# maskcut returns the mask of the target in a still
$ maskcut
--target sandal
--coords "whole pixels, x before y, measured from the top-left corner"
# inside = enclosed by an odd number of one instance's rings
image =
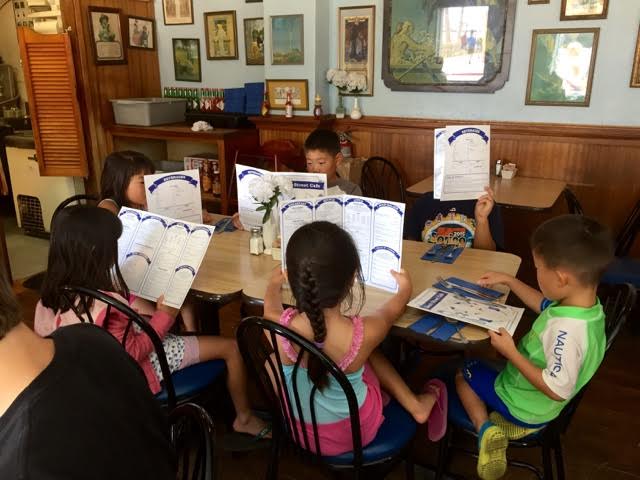
[[[249,451],[269,447],[271,438],[266,438],[272,431],[272,424],[268,423],[257,435],[251,435],[246,433],[232,432],[224,435],[223,440],[223,450],[233,452],[238,452]]]
[[[427,421],[428,422],[427,429],[429,441],[437,442],[443,438],[446,432],[447,426],[448,404],[447,387],[440,379],[430,379],[425,385],[423,391],[426,392],[433,389],[428,388],[431,386],[437,387],[439,392]]]

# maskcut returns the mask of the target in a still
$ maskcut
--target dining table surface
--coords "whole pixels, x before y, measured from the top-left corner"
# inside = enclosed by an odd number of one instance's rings
[[[495,195],[496,203],[503,206],[516,207],[534,210],[547,210],[551,208],[562,194],[567,185],[564,181],[560,180],[530,177],[517,175],[509,180],[492,174],[490,183]],[[433,175],[407,188],[407,194],[418,196],[433,191]]]
[[[242,297],[252,303],[262,303],[273,270],[282,264],[268,255],[250,255],[249,250],[250,232],[241,230],[214,234],[192,286],[192,294],[209,301],[223,302]],[[402,266],[410,275],[413,286],[412,298],[437,282],[439,278],[456,277],[475,282],[484,272],[491,270],[516,275],[521,262],[520,257],[509,253],[466,248],[452,264],[437,263],[420,259],[431,246],[422,242],[403,240]],[[365,300],[360,311],[362,315],[371,314],[394,294],[371,286],[365,286]],[[427,313],[408,306],[405,311],[394,325],[394,329],[406,329]],[[485,329],[471,325],[467,325],[460,330],[463,341],[476,342],[487,340],[488,336]],[[295,304],[290,290],[286,284],[283,288],[283,303],[291,305]],[[509,292],[507,286],[500,285],[493,287],[505,293],[498,301],[504,302]]]

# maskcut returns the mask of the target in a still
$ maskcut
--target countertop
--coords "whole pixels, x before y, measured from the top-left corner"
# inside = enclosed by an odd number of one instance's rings
[[[1,138],[0,141],[2,143],[7,147],[12,147],[24,149],[35,149],[35,144],[32,130],[24,130],[20,131],[15,131],[12,133],[5,136],[3,141]]]

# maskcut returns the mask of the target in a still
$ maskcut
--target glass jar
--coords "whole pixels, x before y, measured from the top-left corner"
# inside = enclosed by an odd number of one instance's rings
[[[250,250],[251,255],[259,255],[263,253],[263,249],[262,228],[260,227],[252,227],[251,230],[251,235],[249,244]]]

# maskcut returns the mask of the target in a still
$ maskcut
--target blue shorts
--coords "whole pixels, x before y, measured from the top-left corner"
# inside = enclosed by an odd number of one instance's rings
[[[546,424],[528,424],[514,417],[509,411],[507,406],[497,394],[495,390],[495,381],[500,371],[493,366],[480,360],[466,360],[461,371],[465,380],[472,389],[481,399],[486,404],[489,411],[496,411],[508,421],[517,425],[529,428],[537,428]]]

